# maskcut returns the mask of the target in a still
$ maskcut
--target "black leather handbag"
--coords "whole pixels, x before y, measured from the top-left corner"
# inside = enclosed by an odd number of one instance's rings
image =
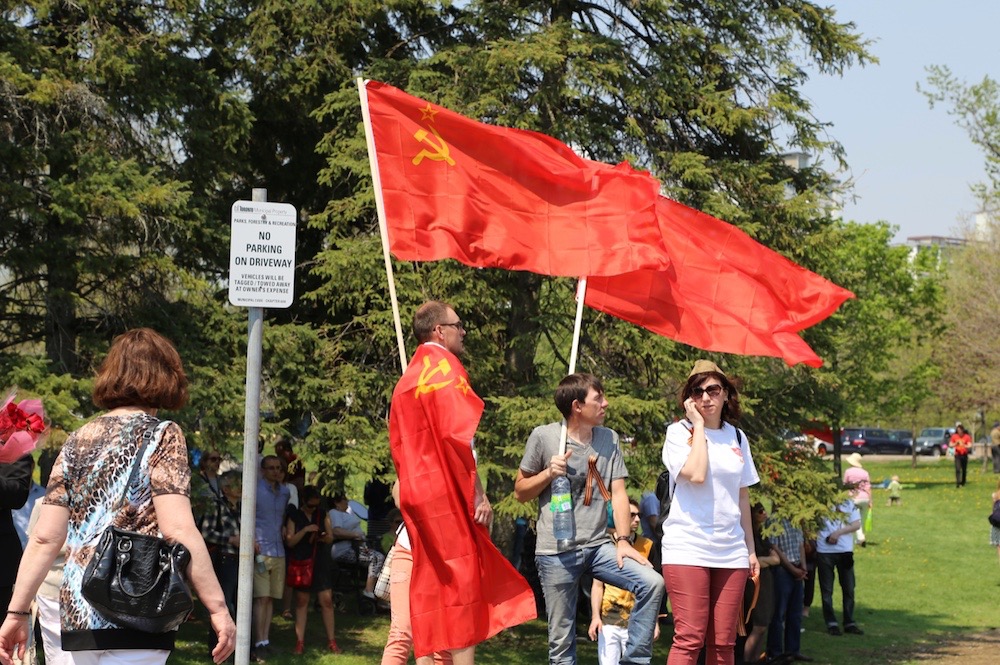
[[[119,626],[150,633],[160,633],[176,630],[190,612],[193,606],[191,594],[184,576],[190,562],[190,553],[181,543],[170,543],[161,538],[127,531],[109,525],[103,533],[83,576],[82,595],[106,619]],[[128,489],[135,480],[143,454],[154,432],[149,428],[144,434],[124,493],[116,505],[116,511],[124,502]],[[157,432],[167,423],[162,423]]]

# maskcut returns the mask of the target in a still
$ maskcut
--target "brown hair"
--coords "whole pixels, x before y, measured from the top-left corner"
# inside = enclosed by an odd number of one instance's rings
[[[108,353],[97,373],[92,396],[93,403],[100,408],[109,409],[128,406],[161,409],[179,409],[188,401],[187,380],[180,357],[172,343],[168,339],[150,328],[136,328],[115,337]]]
[[[694,389],[706,379],[710,377],[716,378],[727,392],[727,400],[723,403],[721,417],[722,421],[733,424],[741,418],[741,410],[739,402],[739,394],[736,386],[724,375],[718,372],[704,372],[690,375],[682,388],[679,397],[679,403],[682,410],[684,409],[684,403],[693,393]]]
[[[204,450],[200,456],[198,464],[198,468],[204,470],[208,463],[208,459],[213,453],[221,458],[221,452],[213,448],[208,448]]]
[[[444,302],[431,300],[425,303],[418,308],[415,313],[413,318],[412,327],[414,334],[418,342],[423,343],[428,341],[434,328],[445,320],[448,310],[450,306]]]
[[[569,418],[574,400],[584,402],[591,388],[600,393],[604,392],[603,386],[594,375],[587,373],[576,373],[564,377],[559,383],[555,392],[554,400],[557,407],[564,418]]]

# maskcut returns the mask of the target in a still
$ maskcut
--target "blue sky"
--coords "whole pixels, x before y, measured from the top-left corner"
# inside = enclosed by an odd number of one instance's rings
[[[917,91],[917,83],[925,82],[927,65],[947,65],[956,77],[974,83],[986,76],[1000,79],[1000,42],[997,38],[997,27],[1000,23],[1000,2],[981,0],[838,0],[831,2],[840,22],[851,21],[865,38],[873,42],[868,49],[881,61],[877,64],[847,70],[842,77],[814,75],[804,90],[818,119],[833,123],[827,133],[844,145],[858,200],[844,204],[844,218],[861,222],[886,221],[898,227],[897,242],[913,235],[956,235],[962,220],[975,212],[977,206],[969,185],[984,180],[983,155],[941,105],[931,110],[924,96]]]

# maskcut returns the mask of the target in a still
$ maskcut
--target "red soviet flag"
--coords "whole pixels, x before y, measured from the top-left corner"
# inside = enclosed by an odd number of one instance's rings
[[[534,132],[483,124],[379,82],[369,81],[365,86],[378,171],[391,252],[401,260],[425,261],[453,258],[473,267],[495,267],[561,276],[612,275],[639,269],[665,267],[668,262],[655,215],[660,184],[648,174],[636,171],[625,163],[613,166],[579,157],[567,146],[550,137]]]
[[[494,546],[486,529],[473,520],[476,470],[471,444],[485,405],[470,386],[466,372],[456,356],[437,344],[424,344],[419,347],[393,392],[389,425],[391,452],[400,482],[400,506],[411,544],[413,566],[410,588],[410,612],[415,656],[420,657],[434,652],[464,648],[481,642],[504,629],[536,618],[534,595],[529,584]]]
[[[734,226],[669,199],[661,198],[658,208],[663,237],[668,239],[671,267],[658,271],[642,270],[616,276],[587,279],[586,305],[641,326],[664,336],[705,350],[739,354],[782,357],[790,366],[800,362],[817,368],[823,362],[797,333],[831,315],[852,293],[791,261],[756,241]]]

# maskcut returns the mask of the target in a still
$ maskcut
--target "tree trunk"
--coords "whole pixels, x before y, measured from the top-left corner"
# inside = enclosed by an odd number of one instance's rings
[[[537,376],[535,365],[535,358],[540,330],[538,322],[541,276],[526,272],[519,272],[513,274],[514,286],[512,290],[510,312],[507,325],[508,342],[505,354],[505,377],[509,386],[514,388],[535,383]]]
[[[78,285],[78,276],[72,249],[67,241],[71,234],[58,220],[50,217],[47,223],[49,230],[48,246],[51,248],[50,261],[47,266],[46,294],[45,335],[46,354],[53,367],[55,373],[79,374],[79,359],[77,345],[77,316],[75,299]]]

